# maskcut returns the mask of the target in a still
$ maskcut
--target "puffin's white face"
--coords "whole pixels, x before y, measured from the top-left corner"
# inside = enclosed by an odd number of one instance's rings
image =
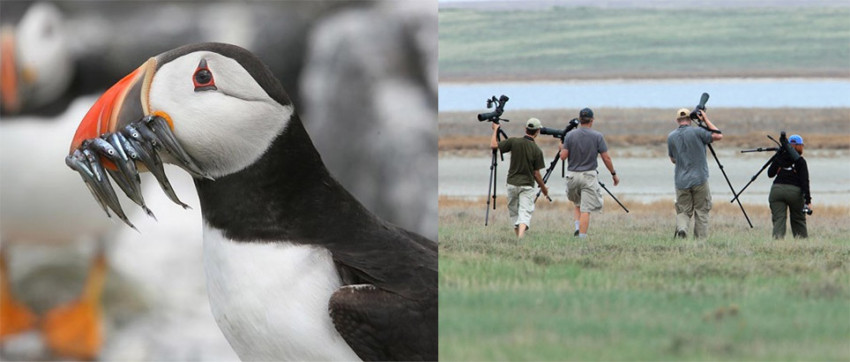
[[[61,96],[68,86],[72,78],[73,72],[73,62],[67,44],[67,39],[62,15],[56,7],[49,3],[36,3],[29,8],[19,23],[16,36],[18,58],[17,62],[20,69],[20,90],[28,106],[35,107],[43,105],[52,101]]]
[[[211,51],[197,51],[182,56],[160,65],[151,79],[148,94],[149,114],[162,115],[171,121],[174,133],[180,143],[201,167],[214,178],[236,172],[252,164],[267,150],[274,138],[282,132],[293,112],[292,105],[285,106],[272,99],[241,64],[229,57]]]

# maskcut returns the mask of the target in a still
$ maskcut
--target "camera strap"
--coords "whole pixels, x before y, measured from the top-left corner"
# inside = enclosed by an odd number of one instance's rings
[[[723,133],[718,129],[719,130],[713,130],[709,128],[702,123],[700,123],[702,122],[698,123],[698,127],[699,127],[708,131],[712,133],[721,134]]]

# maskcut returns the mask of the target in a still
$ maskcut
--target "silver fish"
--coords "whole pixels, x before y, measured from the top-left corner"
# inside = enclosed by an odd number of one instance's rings
[[[167,178],[161,160],[152,145],[145,143],[140,134],[133,126],[129,125],[125,127],[124,132],[130,137],[127,137],[128,141],[135,150],[140,160],[154,176],[163,190],[169,198],[171,200],[185,209],[191,209],[188,205],[180,201]]]
[[[163,147],[167,151],[178,161],[178,165],[194,176],[212,179],[209,175],[200,168],[185,151],[176,139],[166,121],[162,117],[154,116],[147,116],[141,120],[146,125],[154,132],[162,143]]]
[[[109,208],[125,223],[132,228],[138,231],[134,225],[128,220],[112,187],[108,177],[102,177],[97,183],[93,185],[96,192],[104,201]],[[99,155],[91,150],[87,149],[83,149],[82,152],[85,156],[88,162],[88,166],[94,174],[98,174],[105,175],[106,173],[100,161]]]

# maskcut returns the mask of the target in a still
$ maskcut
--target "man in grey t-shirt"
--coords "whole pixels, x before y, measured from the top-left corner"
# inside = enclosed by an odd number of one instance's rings
[[[612,175],[615,187],[619,183],[619,179],[615,171],[602,133],[591,129],[594,120],[592,109],[584,108],[579,113],[580,127],[566,134],[562,145],[559,145],[561,160],[568,159],[567,192],[568,199],[575,204],[574,213],[576,231],[574,235],[584,238],[588,233],[590,212],[600,212],[602,208],[602,196],[597,177],[597,155],[601,156],[603,162]]]
[[[711,207],[711,197],[708,185],[708,169],[706,157],[706,145],[723,137],[719,132],[710,132],[718,130],[710,121],[704,111],[699,111],[698,116],[705,124],[708,130],[698,127],[692,127],[688,109],[681,108],[677,112],[677,122],[679,127],[670,133],[667,138],[668,152],[670,159],[675,165],[674,177],[676,190],[676,236],[682,238],[686,237],[691,218],[695,216],[694,229],[694,236],[698,238],[707,237],[709,213]]]

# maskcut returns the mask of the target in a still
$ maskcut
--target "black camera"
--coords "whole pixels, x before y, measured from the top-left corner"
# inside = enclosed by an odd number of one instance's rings
[[[494,96],[487,100],[487,109],[492,108],[495,103],[495,110],[491,112],[483,113],[477,115],[478,121],[490,121],[495,123],[499,123],[501,115],[503,114],[504,110],[505,103],[509,101],[509,97],[505,95],[501,95],[498,99]]]
[[[813,211],[809,208],[804,206],[803,210],[802,211],[803,213],[808,215],[812,215]]]
[[[547,135],[551,135],[556,138],[563,140],[563,139],[567,133],[579,125],[579,121],[577,118],[573,118],[568,124],[565,129],[557,129],[545,127],[541,127],[540,134]]]
[[[699,112],[701,111],[705,111],[706,109],[705,105],[709,98],[709,94],[707,93],[703,93],[701,97],[700,102],[691,112],[689,115],[690,120],[698,121],[699,119]]]

